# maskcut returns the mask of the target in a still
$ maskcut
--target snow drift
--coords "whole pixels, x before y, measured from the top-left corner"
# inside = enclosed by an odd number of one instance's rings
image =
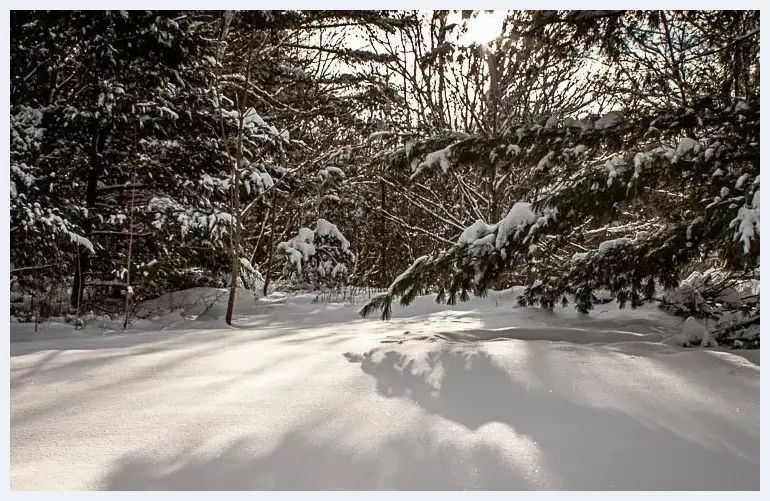
[[[516,294],[510,290],[449,309],[424,296],[408,309],[395,307],[392,322],[361,320],[352,306],[313,303],[308,297],[268,297],[238,316],[237,328],[212,328],[203,321],[191,321],[188,329],[11,343],[11,396],[10,481],[12,489],[203,490],[527,489],[658,490],[759,489],[759,367],[742,356],[754,351],[679,347],[661,341],[682,332],[682,321],[651,307],[622,311],[608,304],[591,316],[579,315],[571,308],[548,311],[512,307]]]

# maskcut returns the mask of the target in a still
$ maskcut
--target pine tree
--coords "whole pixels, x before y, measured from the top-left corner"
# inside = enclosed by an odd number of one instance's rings
[[[449,249],[418,258],[390,287],[386,293],[373,299],[361,311],[365,316],[380,308],[384,319],[390,317],[392,301],[398,296],[404,306],[429,285],[438,287],[438,301],[466,300],[471,292],[482,295],[495,284],[503,272],[518,269],[529,278],[520,303],[550,308],[573,300],[580,311],[588,312],[597,300],[596,289],[608,289],[621,305],[637,306],[656,297],[659,288],[678,287],[683,270],[692,263],[711,258],[725,271],[739,273],[759,267],[759,94],[725,98],[712,86],[713,95],[683,94],[687,106],[670,107],[664,100],[644,107],[637,99],[630,110],[615,110],[593,120],[570,119],[550,124],[520,124],[498,134],[439,135],[387,153],[384,161],[394,169],[412,170],[412,177],[443,175],[463,166],[501,169],[520,181],[511,189],[518,202],[512,204],[506,217],[490,224],[480,219],[468,227]],[[547,18],[547,22],[535,17],[530,26],[571,25],[568,17]],[[618,17],[580,18],[580,22],[605,23]],[[696,46],[700,54],[711,50],[709,44]],[[595,236],[615,235],[600,242]],[[638,14],[627,14],[635,24]]]

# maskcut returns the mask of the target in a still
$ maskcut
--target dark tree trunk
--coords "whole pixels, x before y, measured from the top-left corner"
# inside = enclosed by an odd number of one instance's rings
[[[387,287],[388,285],[386,270],[387,262],[387,249],[386,226],[386,220],[384,214],[387,209],[386,202],[386,185],[384,179],[382,179],[380,184],[381,192],[381,214],[383,214],[381,217],[380,258],[380,282],[382,287]]]
[[[97,198],[97,185],[104,169],[102,152],[107,138],[106,130],[98,129],[93,138],[91,143],[90,164],[86,185],[85,203],[89,213],[82,226],[86,238],[90,237],[93,230],[93,224],[91,218],[91,211],[95,206]],[[84,286],[84,278],[90,269],[91,262],[90,257],[87,251],[81,250],[75,260],[73,283],[72,291],[70,300],[72,307],[77,307],[82,301]]]

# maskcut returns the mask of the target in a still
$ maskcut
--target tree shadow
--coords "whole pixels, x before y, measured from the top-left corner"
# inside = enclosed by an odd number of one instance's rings
[[[226,491],[241,490],[452,490],[475,489],[502,490],[525,490],[534,487],[517,472],[501,462],[497,452],[483,445],[471,451],[462,451],[416,439],[389,440],[365,452],[353,450],[334,443],[322,442],[312,438],[308,431],[295,430],[288,433],[275,448],[266,447],[257,440],[242,438],[216,453],[198,454],[188,450],[171,460],[161,461],[139,454],[125,456],[118,461],[103,482],[103,490],[217,490]]]
[[[759,441],[742,430],[729,430],[751,449],[748,454],[737,453],[717,444],[675,432],[676,428],[637,419],[631,414],[616,409],[591,407],[575,398],[567,398],[549,388],[560,375],[553,373],[542,352],[531,358],[524,369],[541,384],[527,384],[513,378],[485,353],[474,347],[443,345],[420,357],[394,350],[376,349],[363,355],[345,354],[351,363],[360,363],[362,371],[374,377],[376,391],[385,397],[410,399],[430,413],[441,416],[474,431],[489,423],[505,423],[518,434],[530,437],[541,449],[546,467],[561,479],[561,488],[571,490],[595,489],[648,490],[751,490],[759,488]],[[713,421],[715,434],[721,431],[719,427],[736,426],[725,421]],[[704,422],[702,412],[691,412],[692,423]]]

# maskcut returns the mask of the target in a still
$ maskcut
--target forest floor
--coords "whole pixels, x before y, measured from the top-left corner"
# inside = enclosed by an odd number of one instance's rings
[[[526,490],[530,489],[607,490],[754,490],[760,487],[760,384],[759,351],[681,348],[666,340],[682,330],[683,321],[652,306],[632,311],[607,304],[585,317],[570,307],[553,312],[515,307],[515,289],[449,307],[424,296],[407,308],[395,307],[392,321],[359,318],[356,305],[314,302],[311,294],[275,294],[258,300],[242,293],[235,328],[224,325],[224,296],[211,308],[187,305],[181,313],[168,298],[143,305],[139,319],[126,334],[90,324],[83,331],[58,323],[11,325],[11,372],[10,485],[12,490],[251,490],[389,490]]]

